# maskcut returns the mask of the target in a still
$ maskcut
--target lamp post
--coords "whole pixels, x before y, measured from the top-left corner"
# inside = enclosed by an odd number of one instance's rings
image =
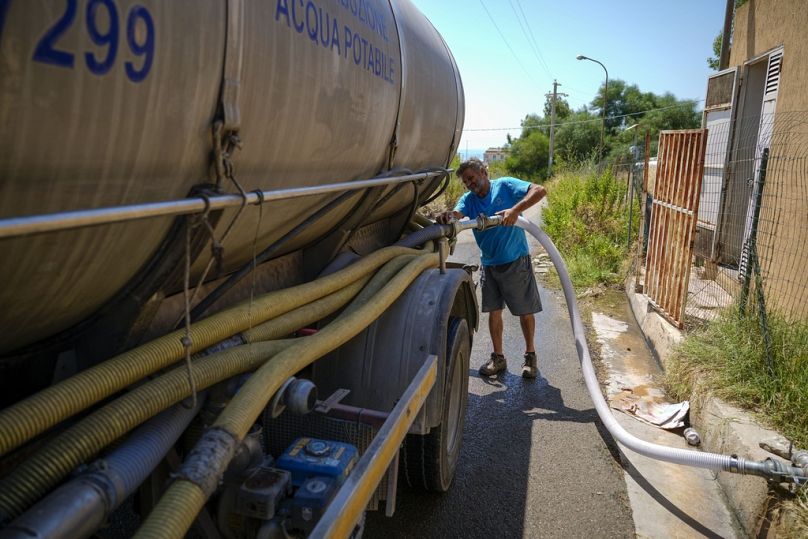
[[[603,68],[606,75],[604,95],[604,103],[602,109],[602,122],[600,146],[600,158],[604,157],[603,156],[605,123],[606,111],[608,100],[608,72],[605,66],[599,61],[589,57],[580,54],[575,58],[578,60],[588,60],[597,63]]]

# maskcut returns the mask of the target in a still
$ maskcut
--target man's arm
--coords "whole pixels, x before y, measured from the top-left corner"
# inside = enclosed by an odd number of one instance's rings
[[[515,224],[520,214],[524,211],[538,203],[546,194],[546,189],[541,185],[535,184],[531,184],[525,196],[511,208],[497,212],[497,215],[503,215],[503,224],[507,226],[511,226]]]

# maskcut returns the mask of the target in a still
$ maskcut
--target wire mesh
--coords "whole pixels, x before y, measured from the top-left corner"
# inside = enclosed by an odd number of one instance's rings
[[[736,302],[745,283],[761,282],[765,302],[758,306],[787,318],[805,320],[808,315],[808,292],[802,272],[808,265],[808,138],[808,112],[764,113],[732,120],[728,110],[725,115],[720,112],[707,118],[708,138],[694,249],[696,255],[691,271],[686,310],[686,327],[691,327],[703,321],[715,319],[722,308],[730,307]],[[760,276],[753,275],[758,265]],[[767,148],[767,158],[764,165],[764,152]]]

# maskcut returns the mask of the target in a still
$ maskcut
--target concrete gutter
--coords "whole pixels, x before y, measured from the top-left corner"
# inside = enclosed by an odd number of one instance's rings
[[[789,465],[785,460],[760,448],[761,442],[788,451],[788,441],[778,433],[762,426],[748,413],[711,396],[693,394],[690,399],[690,423],[701,434],[703,450],[725,454],[736,454],[752,460],[775,459]],[[726,473],[719,473],[716,478],[723,491],[730,508],[735,514],[740,525],[748,537],[777,537],[778,521],[787,520],[773,513],[773,498],[768,484],[763,478]],[[645,295],[635,292],[634,278],[630,277],[626,283],[626,292],[633,314],[650,348],[664,369],[669,360],[674,346],[684,339],[681,331],[674,327],[656,312]]]

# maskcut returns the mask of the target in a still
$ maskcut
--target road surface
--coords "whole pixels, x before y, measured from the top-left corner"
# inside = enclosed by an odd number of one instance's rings
[[[364,537],[390,539],[400,538],[555,537],[634,537],[634,527],[627,499],[626,487],[611,437],[598,420],[581,375],[565,303],[561,292],[540,288],[544,311],[537,316],[536,346],[541,374],[535,381],[520,378],[524,345],[518,320],[505,311],[505,354],[508,359],[508,371],[495,378],[481,378],[476,371],[492,352],[485,314],[472,349],[467,417],[464,432],[462,453],[452,488],[446,494],[427,493],[400,480],[396,513],[391,519],[379,512],[369,513]],[[471,233],[463,233],[451,260],[464,263],[479,263],[479,254]],[[539,245],[531,239],[533,253]]]

